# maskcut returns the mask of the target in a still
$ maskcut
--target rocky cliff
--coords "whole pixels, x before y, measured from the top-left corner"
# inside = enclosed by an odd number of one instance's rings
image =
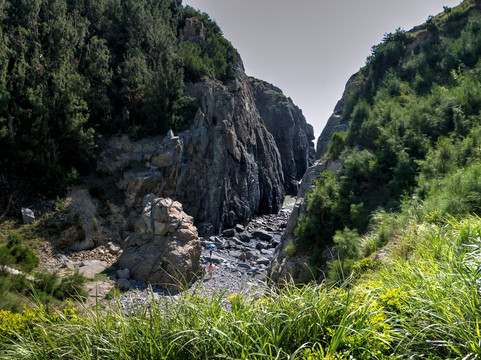
[[[182,203],[185,212],[194,218],[202,235],[211,235],[220,230],[248,221],[256,214],[277,212],[281,208],[285,192],[283,186],[284,180],[280,155],[273,137],[261,123],[254,97],[239,59],[235,80],[224,83],[204,77],[200,82],[186,84],[185,94],[197,99],[197,112],[188,129],[174,136],[170,131],[168,135],[134,142],[125,136],[115,137],[106,142],[98,162],[98,172],[121,176],[118,186],[126,192],[126,206],[140,206],[143,197],[150,192],[158,196],[171,198]]]
[[[341,132],[347,130],[348,126],[348,121],[342,121],[341,117],[345,104],[346,99],[351,92],[358,86],[358,72],[357,74],[352,75],[346,84],[345,89],[341,98],[336,105],[334,109],[333,113],[328,120],[324,128],[319,137],[317,142],[316,153],[316,159],[321,159],[323,155],[327,152],[330,139],[334,132]]]
[[[295,230],[301,217],[307,213],[305,200],[306,195],[314,186],[314,181],[318,180],[321,172],[325,171],[336,172],[341,168],[341,161],[327,161],[321,157],[327,152],[331,136],[336,132],[346,131],[348,127],[348,121],[342,121],[341,116],[344,109],[347,97],[358,85],[358,75],[356,72],[348,81],[342,96],[336,105],[334,110],[320,136],[317,143],[316,159],[320,159],[314,165],[307,169],[303,177],[298,190],[295,205],[289,219],[285,230],[281,237],[281,240],[275,251],[273,259],[268,270],[269,277],[274,283],[282,284],[290,281],[301,282],[312,277],[315,271],[326,269],[317,269],[314,271],[310,266],[310,259],[311,255],[297,251],[290,251],[286,250],[291,243],[294,250],[296,242]],[[325,255],[326,260],[329,256],[329,249],[326,248]]]
[[[249,82],[253,90],[255,102],[263,123],[267,129],[274,137],[278,149],[281,156],[282,166],[284,177],[284,188],[288,194],[295,195],[297,191],[298,184],[309,166],[313,165],[315,158],[315,153],[313,141],[314,135],[312,126],[308,124],[300,109],[294,104],[290,98],[286,97],[280,89],[264,81],[253,78],[249,78]]]

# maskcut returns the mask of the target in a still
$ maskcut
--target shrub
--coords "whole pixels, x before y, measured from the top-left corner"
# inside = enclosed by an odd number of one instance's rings
[[[295,255],[296,251],[296,248],[292,239],[291,238],[285,248],[285,251],[287,255],[291,257]]]
[[[6,245],[0,247],[0,265],[15,266],[22,270],[29,272],[36,268],[39,264],[39,260],[33,250],[26,246],[20,245],[24,238],[18,233],[12,233],[8,238]]]
[[[351,230],[346,227],[342,230],[337,230],[333,238],[335,244],[334,249],[338,250],[340,259],[353,259],[355,260],[359,258],[361,253],[360,250],[360,241],[359,236],[356,229]]]

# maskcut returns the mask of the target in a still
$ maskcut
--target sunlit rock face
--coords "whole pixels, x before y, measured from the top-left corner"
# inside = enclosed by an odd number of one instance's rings
[[[164,288],[181,289],[195,279],[201,274],[200,258],[202,249],[196,228],[193,224],[193,219],[184,212],[180,203],[168,198],[158,198],[151,194],[147,194],[143,200],[143,211],[135,223],[135,231],[124,242],[123,246],[124,250],[117,263],[122,267],[129,269],[130,276],[134,279],[152,284]]]

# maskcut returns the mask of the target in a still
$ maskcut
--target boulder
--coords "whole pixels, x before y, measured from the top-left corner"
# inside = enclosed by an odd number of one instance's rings
[[[251,240],[251,235],[247,233],[241,233],[243,234],[238,234],[238,237],[241,242],[245,243],[249,243]]]
[[[72,247],[73,250],[79,252],[79,251],[90,250],[94,248],[95,247],[95,243],[87,233],[85,233],[84,240],[80,242],[75,243]]]
[[[268,265],[270,264],[270,260],[266,258],[262,257],[262,258],[257,259],[256,263],[259,265]]]
[[[34,213],[31,209],[27,208],[21,208],[22,218],[23,222],[26,224],[31,224],[35,222],[35,217]]]
[[[124,278],[121,278],[117,280],[117,287],[122,291],[126,291],[130,289],[131,288],[131,284],[129,280]]]
[[[227,238],[231,238],[235,236],[236,234],[236,233],[235,229],[227,229],[222,232],[222,235]]]
[[[239,233],[241,233],[245,231],[245,227],[241,224],[236,224],[235,227],[235,231]]]
[[[264,243],[260,242],[258,243],[257,243],[255,248],[258,250],[262,250],[267,249],[267,247]]]
[[[265,240],[268,241],[272,239],[272,235],[267,232],[266,230],[260,229],[256,229],[252,232],[252,236],[257,238],[261,240]]]
[[[180,203],[169,198],[159,198],[152,194],[147,194],[143,200],[143,210],[135,225],[135,232],[126,239],[124,245],[124,250],[118,261],[119,266],[130,269],[130,278],[137,280],[147,282],[153,285],[178,291],[195,279],[201,272],[200,258],[202,249],[200,240],[192,218],[184,212]]]
[[[123,269],[117,270],[117,275],[118,279],[127,279],[127,281],[130,277],[130,270],[127,268]]]
[[[94,279],[95,275],[96,275],[104,271],[107,267],[107,263],[103,261],[97,260],[89,260],[82,262],[82,263],[78,269],[79,273],[83,274],[86,278],[90,279]]]

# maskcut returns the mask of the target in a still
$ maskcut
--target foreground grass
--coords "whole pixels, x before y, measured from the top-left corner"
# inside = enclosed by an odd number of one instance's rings
[[[219,293],[207,299],[195,292],[180,298],[178,302],[145,306],[132,316],[125,316],[119,306],[108,309],[84,309],[80,313],[69,308],[62,313],[50,314],[44,309],[32,319],[32,315],[19,315],[14,319],[5,311],[0,323],[0,358],[7,359],[292,359],[402,359],[466,359],[477,358],[481,352],[481,310],[479,265],[481,261],[481,218],[470,217],[465,219],[422,223],[413,221],[398,234],[397,242],[379,269],[336,288],[313,284],[300,288],[289,286],[276,291],[268,290],[263,294],[225,296]]]

